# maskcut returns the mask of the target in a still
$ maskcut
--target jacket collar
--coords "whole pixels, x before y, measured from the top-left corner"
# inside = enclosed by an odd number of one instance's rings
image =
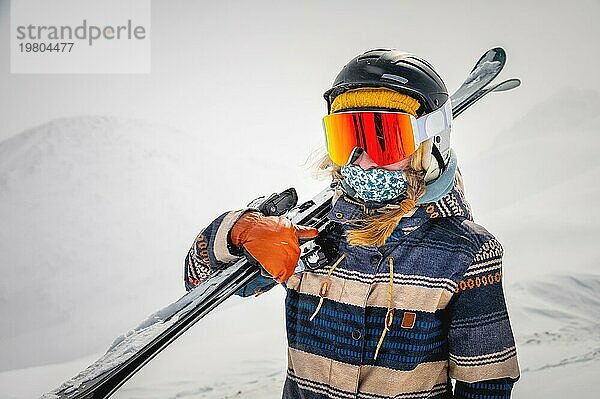
[[[426,193],[416,201],[417,205],[434,202],[442,198],[451,190],[454,183],[456,171],[457,171],[457,158],[454,150],[450,147],[450,156],[446,169],[435,179],[426,183]]]
[[[452,186],[446,194],[435,201],[417,204],[414,208],[405,215],[402,220],[412,219],[413,221],[409,224],[419,224],[428,219],[457,216],[473,220],[471,208],[464,195],[464,188],[459,168],[457,169],[452,182]],[[343,224],[347,224],[354,219],[360,219],[370,215],[379,214],[394,206],[389,205],[383,208],[375,209],[366,208],[364,204],[350,197],[344,193],[342,189],[338,186],[332,200],[333,205],[328,215],[329,219]]]

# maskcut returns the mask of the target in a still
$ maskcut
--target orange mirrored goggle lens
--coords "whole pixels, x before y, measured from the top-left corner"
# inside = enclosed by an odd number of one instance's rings
[[[415,134],[412,127],[416,125],[416,120],[411,114],[387,112],[349,112],[345,113],[336,113],[328,115],[323,118],[327,149],[330,157],[335,164],[342,166],[347,163],[354,148],[358,147],[362,149],[380,166],[390,165],[404,159],[416,151],[418,145],[415,145]]]

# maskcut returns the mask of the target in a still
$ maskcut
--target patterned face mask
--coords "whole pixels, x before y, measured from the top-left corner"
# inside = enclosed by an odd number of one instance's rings
[[[376,168],[364,169],[357,165],[349,165],[341,166],[341,173],[345,178],[347,184],[356,191],[357,196],[366,201],[383,202],[391,200],[400,196],[405,193],[408,183],[406,176],[402,170],[396,171]]]

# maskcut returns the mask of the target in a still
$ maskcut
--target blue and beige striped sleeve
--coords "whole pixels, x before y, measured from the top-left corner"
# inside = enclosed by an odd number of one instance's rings
[[[184,264],[184,282],[186,290],[189,291],[206,279],[216,270],[225,268],[239,260],[244,255],[232,246],[229,240],[229,232],[237,220],[247,211],[256,210],[255,208],[246,208],[239,210],[225,212],[214,220],[198,234],[186,256]],[[263,276],[259,276],[250,282],[235,294],[244,297],[258,294],[266,291],[278,284],[274,279]]]
[[[459,283],[454,296],[448,306],[449,326],[448,338],[449,350],[449,377],[456,380],[455,391],[455,398],[510,398],[512,386],[520,377],[520,373],[514,337],[510,322],[502,284],[502,265],[503,249],[497,238],[492,238],[480,247]]]

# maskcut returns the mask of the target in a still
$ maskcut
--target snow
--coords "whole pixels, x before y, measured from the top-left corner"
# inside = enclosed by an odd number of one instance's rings
[[[114,398],[146,398],[189,397],[198,398],[221,397],[235,397],[240,390],[254,392],[256,398],[268,396],[279,391],[285,370],[285,334],[281,327],[283,316],[280,311],[284,290],[276,288],[270,294],[247,300],[232,298],[233,306],[225,307],[219,312],[210,314],[200,322],[203,328],[194,328],[188,331],[114,394]],[[74,361],[53,365],[16,370],[0,373],[0,387],[9,389],[0,389],[0,397],[9,399],[37,397],[50,387],[55,387],[87,366],[102,354],[98,354]],[[262,320],[265,325],[253,327],[256,309],[263,314]],[[239,328],[233,328],[232,319]]]
[[[108,371],[121,364],[134,355],[143,347],[145,343],[150,342],[162,332],[174,323],[179,317],[175,317],[165,321],[158,319],[151,323],[149,319],[143,323],[145,326],[141,328],[141,326],[122,335],[117,337],[106,353],[92,364],[51,392],[42,396],[45,399],[53,399],[58,397],[58,393],[61,392],[68,394],[75,391],[83,384],[90,381]]]
[[[129,330],[134,323],[183,294],[182,270],[185,254],[199,230],[221,212],[242,207],[255,197],[294,186],[302,193],[313,193],[322,188],[318,183],[297,183],[293,166],[273,168],[254,163],[253,154],[232,158],[231,153],[219,153],[208,148],[202,135],[187,134],[167,127],[140,121],[98,116],[59,119],[28,130],[0,144],[0,251],[4,268],[0,286],[0,314],[4,320],[11,320],[0,331],[0,371],[69,360],[105,350],[118,332]],[[221,173],[223,163],[232,171],[243,170],[246,163],[254,164],[244,180],[235,173]],[[47,345],[46,337],[55,337],[54,345]]]
[[[241,206],[255,197],[294,185],[305,198],[323,189],[323,182],[306,183],[292,172],[294,166],[274,165],[248,157],[227,159],[227,170],[242,170],[249,161],[255,167],[245,180],[222,172],[222,155],[210,150],[201,138],[161,126],[133,120],[94,116],[62,119],[31,129],[0,143],[0,249],[3,265],[3,278],[0,282],[0,312],[5,323],[0,331],[0,397],[10,399],[38,397],[60,385],[100,358],[113,341],[123,357],[141,335],[157,333],[172,310],[184,308],[183,302],[164,312],[153,313],[183,294],[182,260],[198,230],[222,211]],[[599,168],[593,163],[600,120],[593,114],[600,102],[596,93],[562,94],[535,107],[490,150],[461,168],[476,220],[497,236],[505,249],[505,290],[523,376],[515,387],[515,397],[596,398],[592,388],[600,368],[600,277],[596,247],[599,236],[597,186]],[[285,374],[286,348],[283,315],[283,290],[278,288],[256,298],[233,298],[199,322],[144,368],[113,396],[117,398],[259,398],[279,396]],[[544,118],[549,107],[560,108],[577,123]],[[569,152],[565,152],[561,133],[569,128]],[[554,164],[557,158],[572,166],[567,171]],[[133,331],[115,340],[121,331]],[[285,186],[273,185],[268,181],[284,182]]]
[[[219,272],[199,287],[185,294],[181,298],[150,315],[136,327],[117,337],[109,347],[105,354],[85,369],[42,398],[46,399],[52,399],[64,392],[68,394],[78,389],[84,384],[122,364],[136,354],[143,348],[161,334],[166,331],[179,320],[191,312],[210,295],[219,291],[220,284],[231,276],[235,274],[242,262],[238,262],[237,264]]]
[[[115,398],[259,398],[279,396],[285,374],[285,344],[282,309],[283,290],[276,290],[256,298],[233,299],[234,305],[210,314],[143,369],[114,395]],[[575,276],[550,276],[542,282],[522,281],[508,286],[509,312],[515,333],[522,374],[522,378],[515,386],[514,397],[559,398],[570,392],[578,398],[596,398],[596,392],[592,390],[592,384],[600,366],[600,327],[597,319],[600,277],[582,274]],[[4,399],[34,397],[50,386],[58,384],[63,376],[70,376],[91,363],[93,356],[71,362],[0,373],[0,387],[11,386],[13,392],[0,391]],[[253,320],[255,308],[264,315],[258,319],[261,325]],[[555,295],[559,287],[561,296]]]
[[[470,87],[480,81],[485,77],[495,74],[499,69],[502,64],[498,61],[493,61],[485,60],[474,69],[466,79],[467,86]]]

